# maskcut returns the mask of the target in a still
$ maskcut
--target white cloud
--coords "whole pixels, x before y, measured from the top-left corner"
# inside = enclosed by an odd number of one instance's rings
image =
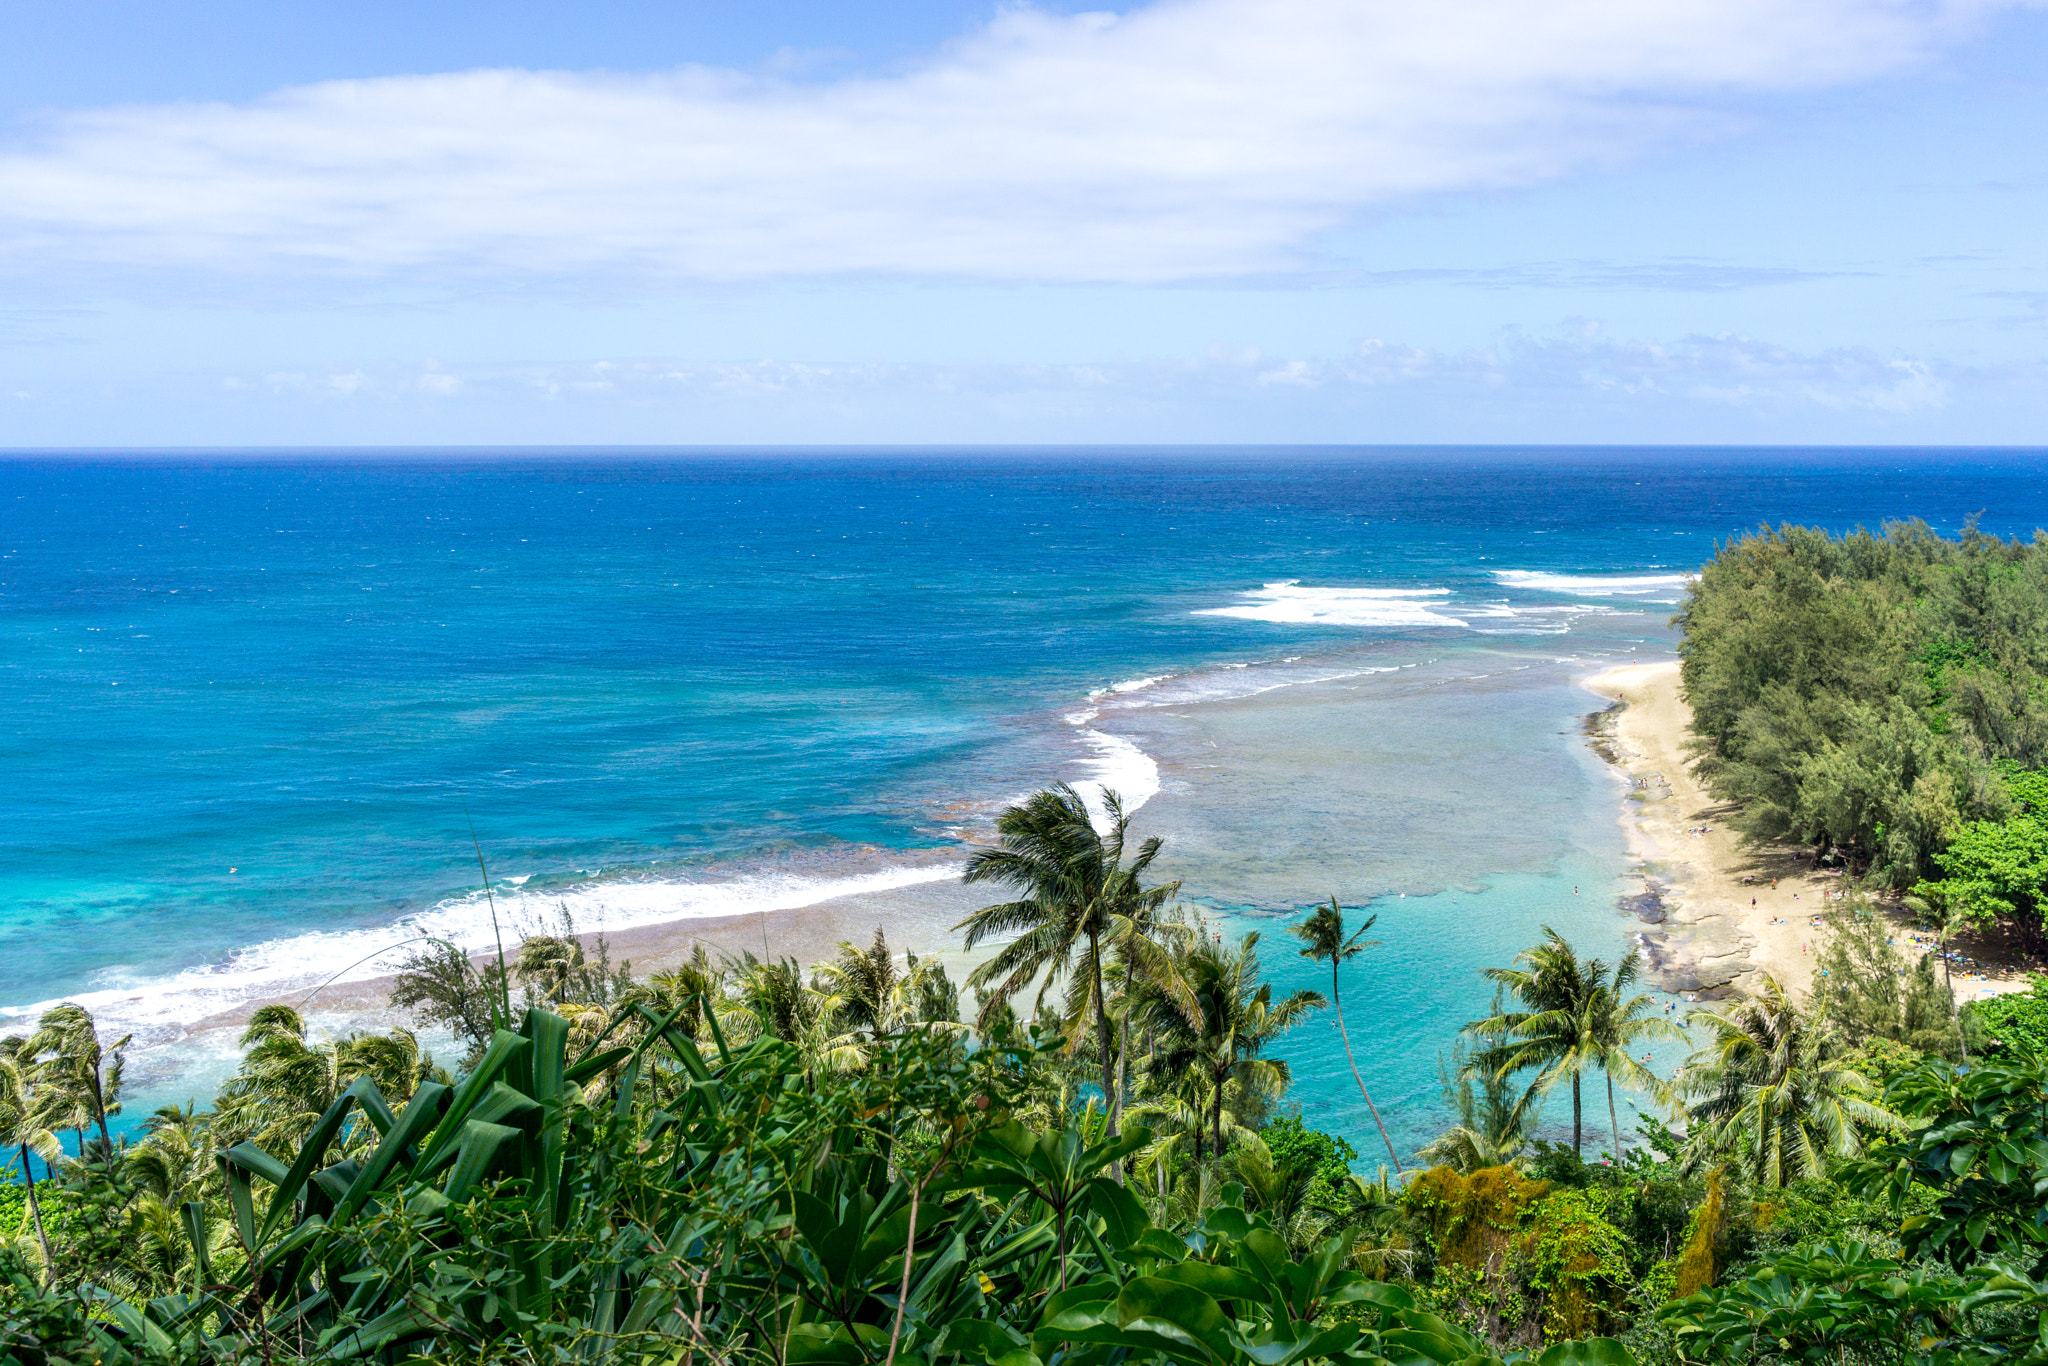
[[[1865,415],[1881,421],[1947,407],[1958,382],[1976,392],[1996,383],[2039,382],[2043,366],[2012,373],[1970,369],[1851,347],[1808,353],[1742,336],[1692,336],[1673,341],[1603,339],[1583,327],[1545,337],[1510,333],[1488,347],[1442,351],[1372,340],[1343,357],[1260,362],[1220,345],[1205,357],[1116,363],[943,365],[886,363],[604,361],[502,366],[438,364],[421,376],[397,366],[332,374],[317,382],[301,372],[267,376],[272,393],[326,391],[393,401],[417,392],[493,405],[521,399],[649,402],[710,397],[773,405],[794,397],[853,403],[946,395],[1019,396],[1103,395],[1112,398],[1234,401],[1267,393],[1326,391],[1328,400],[1408,394],[1450,413],[1497,403],[1505,413],[1531,401],[1589,411],[1744,411],[1766,417],[1796,411]]]
[[[1721,126],[1713,103],[1733,94],[1850,82],[1894,70],[1965,34],[1991,0],[1164,0],[1122,15],[1010,11],[903,75],[813,84],[699,68],[641,77],[493,71],[338,82],[285,91],[254,103],[109,108],[59,117],[37,140],[0,154],[0,241],[19,269],[72,261],[177,272],[470,273],[505,277],[619,272],[717,280],[862,272],[1020,280],[1161,281],[1292,270],[1309,261],[1316,235],[1366,208],[1430,192],[1535,183]]]

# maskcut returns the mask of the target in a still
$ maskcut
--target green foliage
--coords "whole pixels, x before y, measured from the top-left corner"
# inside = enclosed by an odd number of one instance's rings
[[[1864,1077],[1879,1091],[1886,1089],[1896,1079],[1917,1068],[1927,1055],[1914,1048],[1885,1037],[1867,1038],[1842,1055],[1843,1065]]]
[[[1894,943],[1888,921],[1864,908],[1854,905],[1850,911],[1832,916],[1816,963],[1818,971],[1812,991],[1812,1008],[1840,1037],[1868,1044],[1881,1039],[1899,1044],[1917,1053],[1931,1053],[1954,1059],[1960,1055],[1952,994],[1941,977],[1933,955],[1923,953],[1909,961]]]
[[[2048,1288],[2006,1268],[1988,1266],[1972,1276],[1957,1276],[1924,1267],[1908,1267],[1852,1242],[1782,1255],[1737,1284],[1701,1293],[1668,1307],[1664,1317],[1678,1331],[1685,1356],[1717,1360],[1839,1363],[1850,1359],[1937,1363],[2039,1360],[2039,1315],[2048,1302]]]
[[[2022,814],[2003,821],[1974,820],[1956,826],[1947,847],[1934,855],[1934,861],[1944,875],[1938,892],[1965,922],[1985,923],[2024,913],[2037,918],[2041,913],[2044,885],[2048,885],[2048,824],[2032,814]],[[1925,898],[1934,890],[1924,883],[1914,890]]]
[[[1905,1122],[1879,1102],[1869,1080],[1848,1066],[1843,1040],[1828,1023],[1798,1008],[1775,979],[1765,973],[1756,996],[1693,1011],[1687,1022],[1710,1031],[1711,1042],[1688,1062],[1678,1078],[1679,1090],[1693,1098],[1689,1113],[1694,1129],[1688,1144],[1692,1161],[1733,1159],[1751,1185],[1761,1188],[1785,1186],[1802,1178],[1824,1175],[1830,1163],[1862,1154],[1871,1135],[1899,1131]]]
[[[2048,613],[2048,542],[2007,542],[1969,530],[1958,540],[1944,540],[1918,521],[1841,535],[1791,525],[1763,529],[1722,546],[1691,587],[1680,615],[1685,689],[1692,705],[1700,771],[1715,795],[1742,805],[1739,823],[1751,834],[1836,846],[1901,888],[1931,876],[1958,826],[2004,821],[2013,805],[1997,761],[2032,769],[2048,763],[2048,645],[2037,625]]]
[[[1623,1307],[1633,1276],[1627,1240],[1606,1218],[1606,1192],[1595,1189],[1564,1189],[1547,1196],[1534,1206],[1528,1232],[1521,1247],[1521,1274],[1543,1298],[1543,1331],[1546,1341],[1588,1337],[1619,1328],[1624,1321]]]
[[[1991,1255],[2036,1277],[2048,1266],[2048,1209],[2041,1197],[2048,1189],[2048,1074],[2038,1065],[1987,1063],[1962,1072],[1932,1061],[1895,1083],[1887,1095],[1916,1125],[1912,1132],[1877,1151],[1851,1171],[1850,1185],[1889,1200],[1894,1214],[1903,1216],[1899,1235],[1908,1256],[1934,1258],[1959,1269]],[[1912,1210],[1917,1186],[1934,1193],[1932,1209]]]
[[[1853,1188],[1831,1179],[1808,1179],[1757,1194],[1740,1244],[1745,1255],[1766,1261],[1799,1248],[1850,1243],[1869,1245],[1890,1256],[1899,1252],[1898,1228],[1902,1213],[1908,1217],[1931,1206],[1931,1192],[1920,1186],[1910,1190],[1902,1210],[1894,1211],[1885,1193]]]
[[[2048,1060],[2048,976],[2033,976],[2031,990],[2026,993],[2009,993],[1974,1002],[1966,1009],[2006,1059]]]
[[[1275,1117],[1259,1133],[1270,1150],[1276,1165],[1285,1168],[1305,1165],[1313,1168],[1315,1180],[1321,1188],[1332,1190],[1346,1179],[1359,1154],[1345,1139],[1308,1127],[1298,1113]]]
[[[225,1208],[187,1205],[187,1227],[201,1262],[187,1287],[150,1300],[50,1294],[22,1280],[0,1297],[0,1327],[21,1360],[183,1363],[379,1360],[672,1363],[688,1359],[800,1366],[967,1360],[1018,1366],[1120,1362],[1214,1366],[1500,1362],[1489,1343],[1423,1309],[1408,1290],[1364,1278],[1351,1264],[1351,1236],[1331,1235],[1300,1258],[1232,1186],[1192,1224],[1166,1229],[1109,1172],[1151,1138],[1143,1129],[1107,1139],[1090,1113],[1065,1130],[1034,1131],[1010,1119],[1034,1051],[963,1047],[954,1032],[932,1027],[877,1039],[871,1067],[807,1087],[790,1043],[768,1036],[707,1056],[643,1005],[613,1018],[614,1034],[639,1027],[635,1042],[568,1053],[568,1022],[533,1009],[517,1034],[499,1031],[481,1063],[454,1089],[429,1081],[395,1111],[368,1078],[354,1081],[293,1155],[273,1155],[246,1141],[228,1152]],[[1591,1341],[1546,1352],[1546,1366],[1632,1366],[1618,1344]],[[246,1266],[207,1262],[208,1222],[223,1216],[255,1257]],[[1564,1285],[1580,1261],[1570,1218],[1543,1239]],[[1297,1152],[1342,1150],[1308,1130],[1289,1130]]]

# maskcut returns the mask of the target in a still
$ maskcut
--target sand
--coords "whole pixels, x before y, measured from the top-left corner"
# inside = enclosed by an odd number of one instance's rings
[[[1731,827],[1734,808],[1711,797],[1690,773],[1685,746],[1690,738],[1691,710],[1683,698],[1677,661],[1616,667],[1585,681],[1590,690],[1624,705],[1595,719],[1596,743],[1629,785],[1622,818],[1634,854],[1642,860],[1645,895],[1630,899],[1647,922],[1639,936],[1651,973],[1665,989],[1708,998],[1754,990],[1761,973],[1769,973],[1794,992],[1810,991],[1823,934],[1811,919],[1831,913],[1844,886],[1843,870],[1816,868],[1806,845],[1747,842]],[[2022,974],[1995,970],[1954,977],[1955,994],[1962,1000],[2027,988]],[[1911,948],[1905,915],[1893,912],[1902,948]]]
[[[716,959],[750,951],[760,958],[792,958],[805,967],[832,958],[843,941],[865,949],[880,926],[893,950],[938,957],[956,985],[1002,945],[988,944],[966,953],[954,925],[968,913],[1001,898],[986,887],[972,887],[952,880],[852,895],[795,909],[734,916],[684,919],[608,932],[603,936],[612,962],[628,961],[639,980],[687,961],[700,944]],[[332,1038],[354,1031],[383,1031],[415,1022],[388,1004],[395,978],[378,976],[252,999],[188,1025],[177,1038],[159,1041],[131,1057],[130,1084],[147,1091],[174,1078],[197,1096],[208,1092],[231,1072],[240,1052],[236,1041],[256,1008],[275,1002],[293,1005],[318,1033]],[[428,1031],[422,1039],[444,1061],[459,1054],[451,1038]],[[933,861],[960,861],[965,850],[942,850],[924,856]],[[579,934],[587,951],[596,947],[597,933]],[[973,995],[963,989],[963,1008],[973,1010]]]

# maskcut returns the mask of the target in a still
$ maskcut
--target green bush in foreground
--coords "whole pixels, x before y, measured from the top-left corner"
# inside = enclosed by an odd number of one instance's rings
[[[525,1361],[858,1363],[877,1362],[1176,1362],[1191,1366],[1498,1361],[1486,1342],[1418,1306],[1411,1293],[1351,1270],[1346,1234],[1299,1259],[1232,1186],[1192,1225],[1168,1230],[1110,1172],[1151,1136],[1101,1137],[1092,1117],[1065,1131],[1033,1131],[1011,1119],[1034,1049],[998,1045],[970,1053],[950,1032],[919,1031],[878,1039],[879,1065],[825,1086],[806,1086],[792,1046],[768,1037],[712,1057],[643,1008],[638,1040],[567,1054],[568,1022],[532,1009],[518,1034],[501,1031],[458,1087],[424,1083],[402,1110],[389,1109],[372,1081],[358,1081],[326,1112],[289,1163],[246,1141],[224,1156],[228,1208],[245,1259],[231,1271],[209,1264],[205,1202],[185,1206],[195,1259],[188,1287],[138,1304],[93,1288],[53,1297],[15,1281],[1,1338],[21,1362]],[[1544,1353],[1545,1366],[1628,1361],[1613,1342],[1567,1343]],[[352,1130],[368,1140],[346,1158]]]

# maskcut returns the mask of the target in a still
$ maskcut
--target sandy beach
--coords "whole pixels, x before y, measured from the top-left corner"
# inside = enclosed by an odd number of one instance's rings
[[[1630,902],[1645,924],[1638,935],[1653,976],[1664,989],[1710,998],[1753,989],[1760,973],[1768,972],[1797,993],[1810,989],[1823,934],[1814,917],[1828,915],[1843,888],[1843,872],[1814,866],[1809,848],[1789,843],[1756,844],[1743,840],[1730,824],[1734,808],[1711,797],[1689,772],[1685,746],[1690,737],[1691,711],[1682,694],[1678,661],[1614,668],[1586,680],[1586,688],[1623,705],[1594,718],[1595,742],[1628,786],[1622,819],[1633,852],[1642,860],[1644,891]],[[1955,975],[1957,997],[1971,999],[2026,987],[2023,975],[1995,971]],[[1901,941],[1909,934],[1904,916],[1898,918]]]
[[[735,958],[748,951],[760,958],[792,958],[806,967],[833,957],[842,941],[866,948],[879,926],[895,951],[938,956],[956,984],[1001,945],[990,944],[966,954],[954,924],[990,900],[989,890],[949,880],[886,891],[856,894],[798,908],[732,916],[690,918],[601,932],[612,963],[630,962],[635,977],[642,980],[688,960],[700,945],[716,959]],[[388,1004],[395,978],[385,974],[253,998],[187,1025],[180,1036],[138,1051],[130,1064],[131,1076],[144,1088],[174,1074],[199,1082],[195,1095],[226,1078],[238,1056],[237,1038],[255,1010],[270,1003],[292,1004],[323,1035],[338,1036],[355,1031],[380,1031],[414,1023]],[[579,933],[587,951],[595,948],[601,931]],[[214,1066],[194,1068],[194,1056],[213,1056]],[[439,1057],[453,1045],[427,1037]],[[959,859],[954,851],[934,851],[932,858]],[[962,1006],[972,1009],[971,993]]]

